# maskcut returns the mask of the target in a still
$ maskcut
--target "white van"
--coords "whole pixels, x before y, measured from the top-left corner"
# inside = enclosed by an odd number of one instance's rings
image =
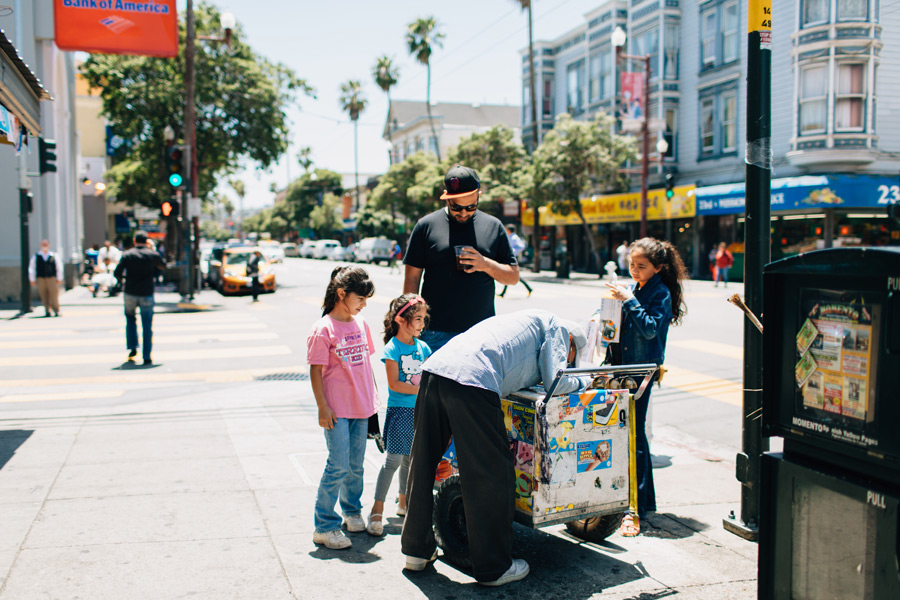
[[[378,238],[370,237],[360,241],[355,253],[356,262],[371,263],[388,262],[395,244],[395,241],[384,238]]]
[[[336,240],[317,240],[313,249],[311,258],[318,259],[329,259],[336,248],[341,248],[341,244]]]

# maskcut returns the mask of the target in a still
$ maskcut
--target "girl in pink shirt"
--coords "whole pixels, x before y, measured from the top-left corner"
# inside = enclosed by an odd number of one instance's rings
[[[374,292],[374,286],[365,269],[345,266],[333,270],[323,304],[323,317],[314,324],[307,340],[307,359],[310,366],[310,379],[318,408],[318,421],[324,432],[329,455],[318,489],[315,509],[313,542],[334,549],[350,548],[351,542],[341,531],[342,520],[335,510],[338,499],[344,516],[343,523],[349,532],[361,532],[367,528],[362,516],[363,466],[369,417],[376,412],[376,394],[370,356],[376,351],[368,324],[358,315]]]

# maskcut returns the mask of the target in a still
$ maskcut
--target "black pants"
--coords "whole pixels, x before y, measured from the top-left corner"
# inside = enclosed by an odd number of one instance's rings
[[[415,428],[407,489],[407,513],[402,533],[401,544],[403,555],[430,559],[436,546],[432,528],[433,493],[435,470],[453,435],[457,453],[473,573],[477,581],[496,581],[511,565],[512,533],[515,475],[499,395],[486,390],[463,385],[451,380],[426,372],[422,376],[415,412]]]
[[[252,282],[252,292],[253,300],[256,301],[260,292],[260,284],[258,275],[251,276]]]
[[[523,284],[523,286],[528,290],[529,296],[533,291],[533,289],[523,278],[518,281]],[[500,297],[504,297],[507,290],[508,286],[504,285],[502,291],[498,294]]]

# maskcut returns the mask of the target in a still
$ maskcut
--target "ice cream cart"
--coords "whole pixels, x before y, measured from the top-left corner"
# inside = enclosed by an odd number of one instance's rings
[[[658,367],[654,363],[627,366],[562,369],[547,389],[538,386],[518,391],[501,400],[516,475],[515,520],[525,526],[535,528],[564,523],[573,534],[591,541],[601,541],[617,530],[625,511],[636,504],[633,405],[632,391],[641,392],[650,382]],[[467,532],[460,481],[459,473],[446,479],[439,485],[435,499],[433,518],[435,537],[447,560],[463,567],[469,567]],[[564,375],[591,378],[591,387],[579,393],[554,394],[559,381]]]

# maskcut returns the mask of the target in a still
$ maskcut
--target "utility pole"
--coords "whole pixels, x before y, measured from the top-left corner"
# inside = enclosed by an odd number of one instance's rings
[[[770,218],[772,157],[771,142],[771,56],[772,0],[750,0],[748,8],[748,53],[747,86],[745,217],[745,263],[744,267],[745,303],[754,314],[761,315],[763,307],[763,267],[770,261]],[[748,319],[744,320],[744,348],[742,450],[736,457],[736,475],[741,484],[741,513],[738,518],[733,514],[723,521],[724,528],[748,540],[757,540],[758,534],[760,499],[759,494],[761,454],[768,449],[768,441],[762,438],[763,336]]]
[[[187,269],[188,277],[187,294],[189,299],[193,301],[194,285],[194,261],[197,239],[197,216],[193,215],[191,209],[192,199],[197,196],[198,185],[197,178],[196,130],[195,115],[195,28],[193,6],[193,0],[187,0],[186,11],[185,73],[185,102],[184,121],[185,143],[187,150],[188,197],[182,206],[187,209],[182,212],[188,215],[187,224]]]
[[[649,178],[649,165],[650,161],[649,154],[650,150],[649,137],[649,105],[651,66],[651,56],[647,55],[644,59],[643,100],[644,104],[642,112],[643,119],[641,124],[642,134],[642,154],[641,177],[640,235],[640,238],[647,237],[648,182]]]

